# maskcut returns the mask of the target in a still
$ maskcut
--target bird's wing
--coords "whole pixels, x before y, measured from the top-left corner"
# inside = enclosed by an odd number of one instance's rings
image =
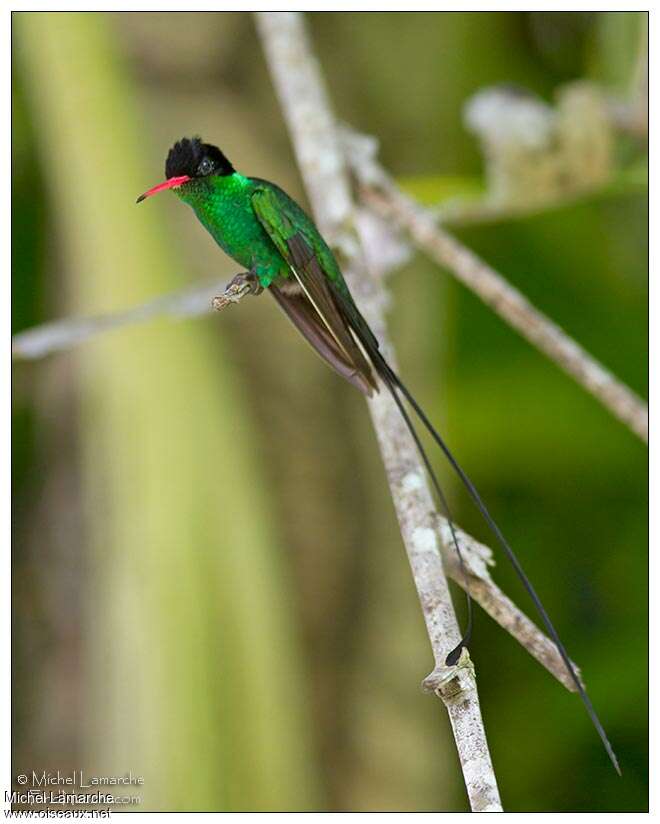
[[[286,208],[269,189],[256,190],[252,197],[252,204],[257,217],[278,250],[288,264],[299,288],[285,288],[272,285],[270,290],[284,311],[322,358],[341,375],[359,388],[365,394],[370,395],[377,386],[371,367],[351,331],[350,319],[343,310],[343,302],[339,301],[318,258],[309,242],[295,225],[295,216],[287,214]]]

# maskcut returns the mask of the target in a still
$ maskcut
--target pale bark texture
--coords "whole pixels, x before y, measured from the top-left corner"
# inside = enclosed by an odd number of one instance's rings
[[[285,117],[317,224],[326,238],[339,251],[346,280],[390,363],[395,367],[392,348],[387,339],[383,312],[384,296],[373,275],[379,274],[377,248],[365,249],[360,241],[348,173],[318,62],[313,55],[301,14],[263,12],[255,14],[272,77]],[[443,567],[433,501],[416,447],[392,399],[384,389],[368,402],[430,639],[437,668],[443,667],[446,655],[461,639]],[[474,674],[467,654],[457,667],[447,668],[446,680],[433,691],[444,701],[451,721],[471,808],[475,811],[500,811],[501,803],[483,725]]]

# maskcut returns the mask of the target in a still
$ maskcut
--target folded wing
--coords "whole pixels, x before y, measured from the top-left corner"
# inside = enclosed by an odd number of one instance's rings
[[[255,213],[271,239],[291,268],[293,280],[285,285],[271,285],[269,289],[283,310],[321,357],[339,374],[367,395],[379,390],[371,366],[354,337],[350,315],[345,310],[344,301],[339,299],[310,244],[297,228],[284,206],[265,188],[254,193],[252,202]]]

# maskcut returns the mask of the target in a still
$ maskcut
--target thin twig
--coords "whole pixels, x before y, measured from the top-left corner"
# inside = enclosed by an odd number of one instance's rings
[[[330,242],[341,250],[345,276],[353,293],[382,344],[388,360],[393,361],[393,352],[386,339],[380,288],[367,272],[367,262],[373,271],[379,268],[377,256],[362,247],[358,239],[348,175],[318,64],[312,53],[301,16],[294,12],[279,13],[261,12],[255,15],[268,63],[290,133],[305,184],[319,227]],[[436,663],[436,669],[444,667],[445,656],[459,641],[460,635],[439,551],[438,534],[433,522],[433,502],[415,446],[396,407],[384,390],[368,402],[372,416]],[[502,810],[482,720],[474,675],[466,652],[458,667],[445,668],[444,678],[432,687],[445,703],[453,728],[469,799],[473,810]]]
[[[192,317],[211,312],[211,300],[225,289],[225,283],[216,280],[193,286],[168,295],[162,296],[124,311],[80,318],[67,318],[38,326],[16,334],[12,338],[12,360],[27,360],[38,359],[57,352],[72,348],[103,332],[144,322],[151,319],[166,316],[177,318]]]
[[[376,143],[373,139],[343,130],[343,141],[347,159],[359,185],[362,202],[380,216],[406,233],[414,243],[440,265],[447,268],[456,278],[473,291],[500,316],[571,376],[644,441],[648,443],[648,407],[632,390],[614,376],[555,323],[532,305],[523,294],[512,286],[496,271],[437,224],[434,215],[400,190],[376,160]]]

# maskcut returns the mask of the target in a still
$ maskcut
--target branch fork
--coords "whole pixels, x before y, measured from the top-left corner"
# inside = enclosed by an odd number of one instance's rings
[[[476,687],[475,669],[467,647],[463,647],[456,665],[450,666],[442,664],[435,667],[433,671],[422,681],[422,687],[424,691],[433,693],[446,703],[459,700],[467,693],[474,691]]]

